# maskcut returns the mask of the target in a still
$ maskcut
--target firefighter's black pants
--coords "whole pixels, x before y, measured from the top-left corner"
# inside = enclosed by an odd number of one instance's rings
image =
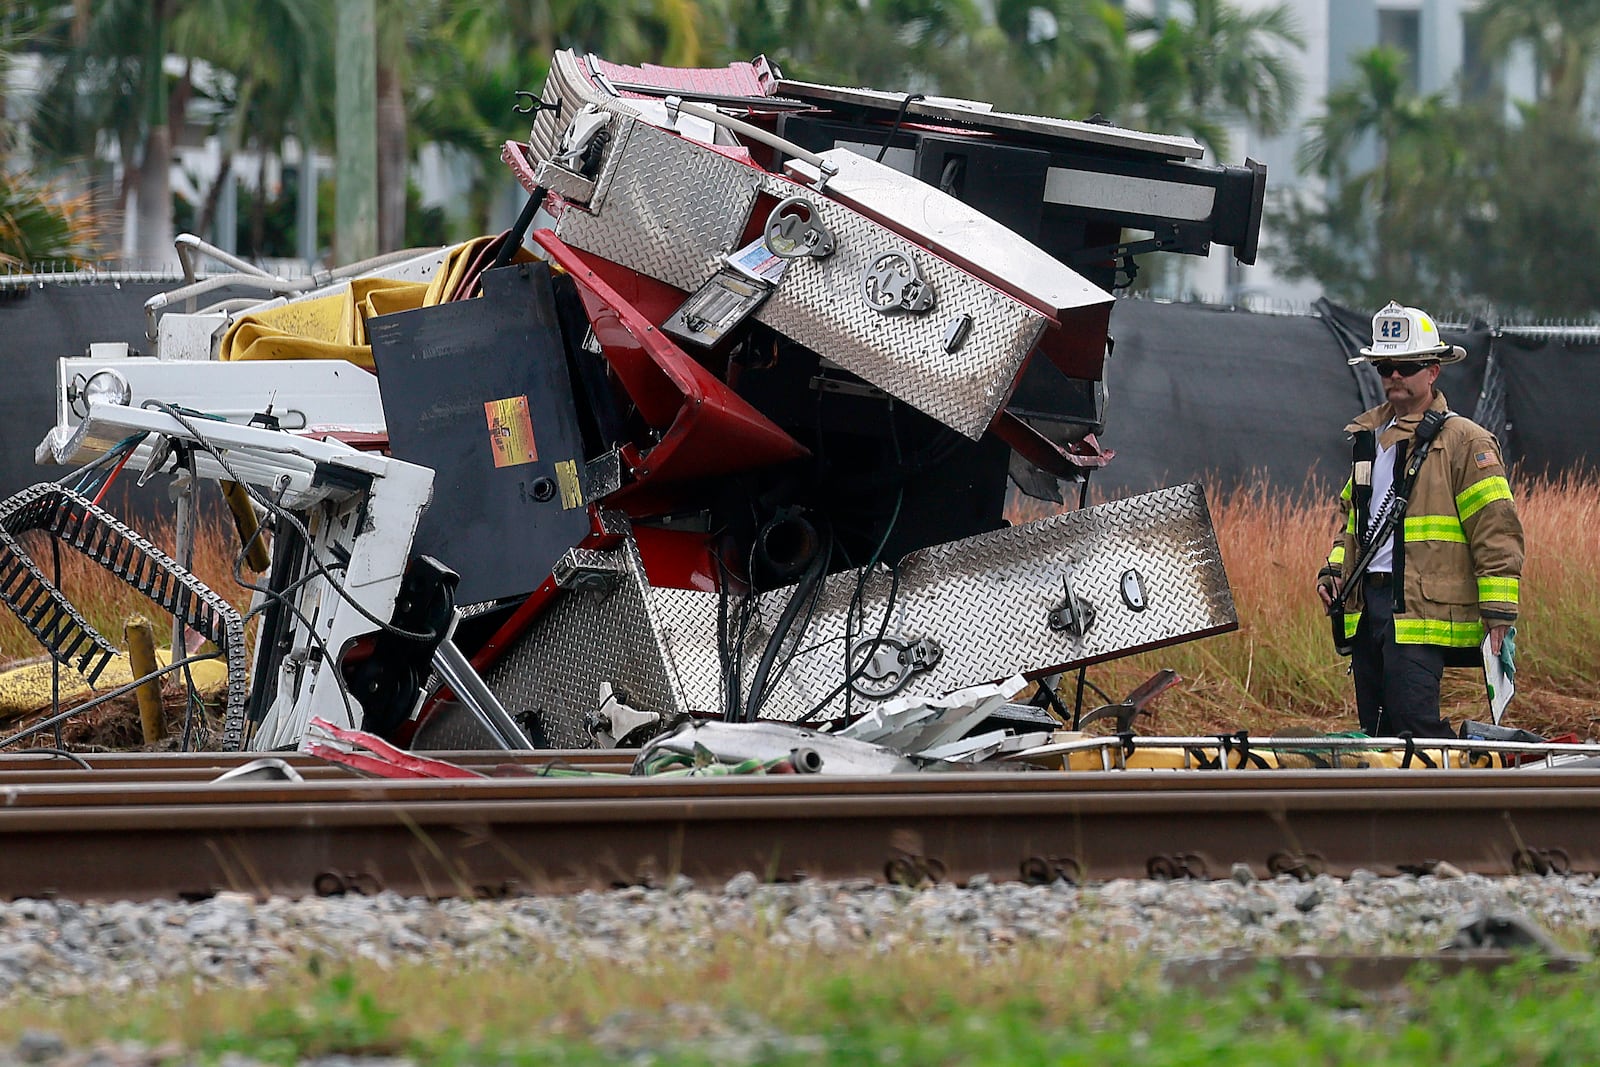
[[[1454,737],[1451,727],[1441,719],[1439,708],[1441,679],[1444,663],[1443,649],[1434,645],[1398,644],[1394,638],[1394,589],[1387,583],[1388,575],[1372,575],[1364,582],[1364,604],[1352,655],[1352,669],[1360,728],[1370,736],[1395,736],[1405,731],[1419,737]]]

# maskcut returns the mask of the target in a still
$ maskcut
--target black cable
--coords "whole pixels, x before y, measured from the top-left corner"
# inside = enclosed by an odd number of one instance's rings
[[[124,449],[136,448],[148,435],[148,431],[140,431],[125,438],[96,458],[56,480],[55,484],[65,486],[71,480],[85,476],[104,466],[109,466],[121,458]],[[75,489],[73,491],[83,494],[81,490]]]
[[[887,629],[889,609],[893,602],[893,592],[881,627],[860,667],[853,667],[851,660],[852,654],[853,619],[856,612],[864,610],[865,585],[872,571],[877,565],[899,519],[905,496],[905,482],[903,478],[897,490],[896,501],[882,535],[868,563],[858,573],[856,585],[845,614],[845,637],[843,655],[844,673],[845,719],[851,718],[852,711],[853,681],[864,672],[866,663],[875,652]],[[891,397],[886,404],[886,415],[894,457],[894,469],[901,470],[904,458],[897,427],[895,403]],[[898,589],[898,561],[891,590]]]
[[[314,649],[327,666],[341,698],[347,718],[352,724],[357,721],[344,680],[326,642],[315,630],[314,625],[292,600],[275,590],[264,590],[265,595],[276,599],[304,626]]]
[[[795,633],[796,637],[790,644],[790,650],[767,686],[768,694],[788,671],[794,661],[802,652],[819,647],[814,645],[805,650],[799,649],[799,641],[809,630],[826,588],[827,569],[825,565],[822,577],[815,585],[807,606],[806,614],[801,620]],[[830,532],[828,549],[826,553],[831,565],[833,539]]]
[[[178,452],[179,465],[188,474],[189,516],[188,545],[180,545],[174,542],[177,553],[186,557],[177,562],[186,570],[193,571],[193,541],[195,517],[199,513],[196,504],[198,487],[193,449],[186,448]],[[180,737],[180,751],[189,752],[189,744],[198,692],[190,669],[186,666],[183,672],[185,695],[184,722]],[[175,637],[182,639],[189,627],[175,616]],[[179,653],[179,641],[175,639],[168,658],[176,658]],[[185,640],[183,650],[187,651]]]
[[[811,721],[828,704],[843,692],[848,692],[852,684],[865,670],[870,660],[870,654],[861,664],[819,702],[805,713],[793,721],[795,725]],[[885,636],[897,597],[899,584],[899,561],[890,568],[891,586],[884,613],[878,632],[868,647],[874,652]]]
[[[900,103],[895,119],[888,136],[880,149],[875,161],[881,163],[893,139],[897,135],[910,104],[917,100],[925,99],[925,95],[921,93],[910,93],[905,96]]]
[[[309,572],[282,590],[273,590],[267,585],[259,585],[245,580],[243,576],[243,567],[250,549],[266,528],[266,524],[261,522],[250,539],[243,543],[234,558],[232,566],[232,577],[237,585],[267,597],[275,593],[279,596],[289,596],[312,577],[317,576],[315,571]],[[247,622],[264,609],[268,602],[265,598],[262,603],[253,608],[243,616],[243,621]],[[281,508],[281,500],[288,487],[286,483],[281,486],[273,503],[275,508]]]
[[[75,763],[85,770],[94,770],[92,766],[78,755],[60,747],[49,747],[41,746],[25,750],[29,755],[40,754],[59,756]]]
[[[54,717],[60,713],[60,662],[57,656],[51,653],[52,679],[51,713]],[[52,536],[51,545],[53,570],[52,579],[57,590],[61,590],[61,564],[59,540]],[[58,721],[55,730],[55,747],[59,749],[63,747],[62,727]]]
[[[832,528],[826,528],[825,541],[819,546],[800,581],[796,585],[770,636],[754,675],[744,710],[743,722],[754,722],[769,692],[768,679],[773,665],[800,612],[802,604],[809,601],[814,611],[817,591],[821,588],[831,554]]]
[[[733,644],[730,631],[729,602],[732,575],[720,551],[715,554],[719,575],[719,586],[717,611],[719,674],[722,690],[722,710],[724,722],[737,722],[737,691],[739,684],[737,664],[733,657]]]
[[[287,609],[304,627],[318,654],[327,665],[338,688],[347,717],[353,724],[356,720],[344,681],[322,637],[316,633],[314,625],[291,599],[292,594],[319,574],[312,570],[281,590],[245,581],[242,575],[242,566],[249,549],[265,527],[258,524],[258,528],[249,540],[242,545],[233,562],[232,575],[235,582],[242,587],[261,594],[263,601],[242,616],[242,621],[248,621],[267,608],[269,603],[276,603]],[[288,490],[285,484],[279,491],[276,498],[265,505],[273,516],[290,514],[281,504],[282,494]],[[303,526],[296,524],[295,532],[306,545],[306,553],[315,561],[315,551],[307,539],[308,535]],[[250,490],[241,480],[239,484]]]

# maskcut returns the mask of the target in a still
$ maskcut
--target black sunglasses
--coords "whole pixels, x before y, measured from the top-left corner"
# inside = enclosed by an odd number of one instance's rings
[[[1381,377],[1386,378],[1397,372],[1403,377],[1412,377],[1427,367],[1439,365],[1434,361],[1414,362],[1374,361],[1372,365]]]

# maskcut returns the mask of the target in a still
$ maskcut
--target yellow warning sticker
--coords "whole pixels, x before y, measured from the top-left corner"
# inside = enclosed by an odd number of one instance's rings
[[[486,402],[484,406],[494,460],[496,468],[529,463],[538,459],[526,395]]]
[[[569,510],[580,506],[584,503],[575,460],[558,461],[554,466],[559,488],[562,510]]]

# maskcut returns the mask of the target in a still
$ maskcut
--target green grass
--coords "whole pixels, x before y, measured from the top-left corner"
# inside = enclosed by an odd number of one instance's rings
[[[261,990],[199,989],[185,982],[115,998],[90,994],[48,1004],[12,1000],[0,1029],[7,1041],[27,1029],[50,1030],[79,1050],[103,1040],[136,1040],[174,1061],[191,1052],[213,1062],[231,1051],[282,1065],[328,1055],[403,1055],[423,1064],[604,1064],[608,1063],[935,1064],[1177,1065],[1258,1064],[1569,1064],[1600,1060],[1600,966],[1564,975],[1545,974],[1530,959],[1486,976],[1466,974],[1442,979],[1422,968],[1401,988],[1375,993],[1297,985],[1270,962],[1229,988],[1170,988],[1153,961],[1103,954],[1062,956],[1044,947],[1022,947],[985,961],[942,950],[821,954],[769,945],[730,946],[727,955],[676,963],[671,952],[647,967],[542,959],[485,970],[309,966]]]

